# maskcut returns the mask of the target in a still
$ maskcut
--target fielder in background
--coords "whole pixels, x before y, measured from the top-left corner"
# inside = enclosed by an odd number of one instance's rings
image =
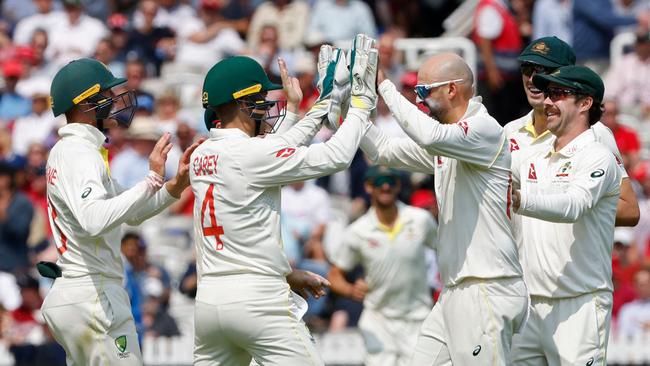
[[[419,99],[431,111],[427,116],[400,94],[392,83],[379,75],[379,92],[409,138],[389,139],[378,128],[371,128],[362,141],[361,147],[375,163],[407,170],[435,174],[435,191],[439,206],[437,250],[438,266],[444,287],[438,302],[422,325],[412,365],[507,365],[512,337],[525,322],[528,300],[516,246],[511,230],[510,183],[510,156],[503,128],[488,113],[479,98],[472,98],[474,91],[474,76],[465,61],[455,54],[439,54],[427,60],[418,72],[418,84],[415,88]]]
[[[323,365],[310,334],[301,319],[307,303],[290,289],[302,292],[309,291],[317,297],[325,293],[323,287],[329,285],[326,279],[308,272],[292,270],[284,253],[280,233],[280,186],[330,174],[348,167],[369,124],[368,117],[376,102],[377,52],[374,39],[361,35],[356,38],[352,52],[354,62],[347,77],[352,80],[351,105],[344,124],[326,143],[305,146],[330,111],[333,73],[339,62],[346,62],[342,52],[323,45],[319,58],[319,99],[303,119],[281,134],[262,135],[269,130],[278,130],[282,116],[275,113],[277,102],[266,99],[268,91],[283,87],[270,82],[262,67],[251,58],[238,56],[219,61],[207,74],[203,88],[203,98],[210,138],[193,153],[190,180],[196,200],[194,209],[197,256],[198,287],[195,314],[195,365],[248,365],[252,359],[263,365]],[[300,96],[298,80],[288,77],[284,63],[280,62],[284,87],[290,103],[288,117],[294,119]],[[219,128],[213,123],[216,117]]]
[[[582,66],[564,66],[549,74],[537,74],[532,79],[534,86],[543,92],[547,128],[555,137],[553,144],[529,148],[513,168],[514,187],[513,201],[516,212],[523,215],[522,225],[529,228],[523,232],[521,255],[532,303],[530,318],[523,332],[514,338],[511,365],[605,365],[612,306],[612,264],[611,259],[617,203],[619,198],[622,173],[612,152],[597,140],[590,126],[597,122],[602,115],[603,81],[594,71]]]
[[[544,105],[545,95],[533,83],[532,79],[537,74],[549,74],[561,67],[575,64],[576,57],[572,48],[563,41],[555,37],[543,37],[532,42],[523,50],[518,59],[521,63],[520,67],[524,89],[528,101],[533,109],[527,114],[507,124],[505,128],[509,143],[513,166],[518,163],[520,157],[528,148],[541,145],[552,146],[555,136],[547,129],[547,120]],[[635,226],[639,220],[640,212],[636,196],[624,167],[622,158],[611,130],[599,121],[591,126],[591,130],[594,134],[597,141],[601,142],[615,155],[623,176],[621,187],[621,193],[617,207],[616,226]],[[520,231],[532,228],[521,225],[519,216],[515,214],[515,236],[520,245],[521,239]]]
[[[57,263],[38,270],[50,277],[57,277],[41,308],[44,318],[56,341],[64,347],[69,365],[142,365],[142,358],[128,296],[123,287],[123,264],[120,252],[121,224],[137,225],[171,205],[189,185],[188,165],[190,153],[198,146],[198,142],[187,149],[180,161],[177,175],[167,183],[163,182],[166,157],[171,147],[169,133],[160,138],[149,158],[150,171],[146,179],[127,190],[123,190],[111,177],[108,167],[107,150],[103,147],[106,130],[121,125],[129,127],[136,105],[134,92],[130,90],[116,96],[111,89],[115,86],[124,83],[126,79],[114,77],[104,64],[92,59],[79,59],[67,64],[55,75],[51,88],[54,116],[65,114],[68,124],[57,131],[61,138],[51,150],[47,163],[47,195],[49,220],[59,255]]]
[[[419,328],[433,306],[432,295],[427,282],[426,249],[434,250],[437,234],[437,224],[429,212],[397,201],[397,195],[400,189],[399,173],[384,167],[372,166],[366,173],[365,188],[371,199],[371,207],[366,213],[349,226],[343,236],[344,240],[331,259],[333,265],[329,274],[332,291],[364,303],[364,308],[359,321],[359,327],[366,344],[365,366],[403,366],[408,364],[415,348]],[[345,280],[345,271],[349,271],[359,264],[363,265],[365,278],[357,280],[353,285]]]

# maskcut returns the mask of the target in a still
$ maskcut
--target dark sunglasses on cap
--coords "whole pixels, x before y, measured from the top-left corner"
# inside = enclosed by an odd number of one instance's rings
[[[534,63],[526,62],[525,62],[520,65],[520,69],[522,74],[529,77],[530,76],[534,74],[532,73],[539,74],[547,74],[551,73],[557,69],[558,68],[548,67]]]
[[[451,80],[436,82],[429,84],[418,84],[413,88],[418,97],[423,100],[427,98],[431,92],[432,89],[449,84],[454,83],[459,83],[463,82],[463,79],[455,79]]]
[[[571,95],[577,96],[580,95],[587,95],[574,89],[554,87],[550,87],[543,91],[545,98],[549,98],[553,103],[559,100],[564,99]]]

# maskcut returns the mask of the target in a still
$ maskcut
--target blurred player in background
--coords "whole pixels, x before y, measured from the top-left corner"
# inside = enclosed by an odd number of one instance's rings
[[[506,365],[509,358],[511,338],[525,322],[528,300],[516,246],[511,230],[510,184],[510,158],[503,129],[489,114],[478,98],[472,98],[474,90],[474,76],[465,61],[455,54],[439,54],[428,59],[419,70],[416,90],[418,97],[431,112],[427,116],[400,94],[392,83],[379,75],[379,91],[401,126],[410,138],[388,138],[379,129],[371,128],[362,141],[363,150],[376,163],[406,170],[436,174],[435,191],[439,206],[437,256],[441,280],[445,287],[437,303],[421,328],[412,365],[464,365],[481,364]]]
[[[105,65],[95,60],[79,59],[64,66],[54,77],[51,88],[54,116],[65,114],[68,124],[57,131],[62,138],[51,150],[47,163],[47,194],[49,218],[59,255],[58,266],[50,263],[38,268],[43,274],[56,279],[42,306],[42,314],[56,341],[64,347],[69,365],[142,365],[142,358],[128,296],[122,285],[124,269],[120,252],[121,224],[137,225],[160,212],[174,202],[189,184],[188,169],[189,156],[199,143],[187,149],[181,159],[177,175],[164,185],[163,179],[166,159],[171,146],[169,133],[160,138],[149,158],[150,171],[146,179],[127,190],[123,190],[111,177],[108,167],[107,152],[103,145],[106,131],[120,124],[128,127],[133,116],[135,96],[131,90],[115,96],[111,89],[127,80],[122,78],[115,78]]]
[[[603,83],[600,77],[590,69],[582,66],[564,66],[549,74],[537,74],[532,79],[534,87],[543,93],[547,128],[555,137],[553,143],[528,148],[513,167],[513,178],[516,189],[513,196],[515,210],[522,215],[522,235],[521,256],[527,282],[531,295],[531,310],[530,317],[522,333],[514,338],[511,365],[605,365],[612,306],[612,252],[616,209],[619,198],[622,172],[610,150],[598,141],[590,126],[597,122],[602,114]]]
[[[543,37],[532,42],[523,50],[518,59],[521,63],[522,80],[527,99],[532,108],[531,112],[507,124],[505,128],[508,139],[513,164],[515,165],[520,156],[530,147],[542,145],[551,146],[556,138],[547,128],[547,119],[544,109],[544,103],[545,97],[542,91],[535,87],[532,80],[535,74],[549,74],[561,67],[575,64],[576,57],[573,50],[568,44],[556,37]],[[626,171],[623,166],[623,161],[612,132],[602,122],[597,122],[590,127],[597,140],[609,148],[616,157],[623,175],[623,181],[621,185],[621,195],[618,203],[616,225],[621,226],[635,226],[639,220],[640,213],[637,199]],[[527,227],[519,225],[519,219],[516,214],[515,237],[519,236],[518,230],[526,230]]]
[[[323,365],[310,334],[301,319],[306,305],[304,300],[292,292],[290,288],[304,293],[307,289],[317,296],[324,294],[323,287],[330,284],[324,278],[305,271],[292,270],[283,251],[280,233],[280,186],[329,174],[348,167],[369,124],[368,117],[376,102],[377,51],[374,40],[360,34],[356,39],[353,50],[354,60],[349,76],[352,80],[352,104],[345,123],[327,143],[304,146],[312,138],[315,127],[325,119],[329,110],[332,77],[327,77],[343,59],[328,46],[323,46],[319,59],[319,99],[303,119],[290,129],[279,135],[260,136],[270,129],[275,131],[283,116],[273,113],[277,101],[266,99],[267,91],[283,88],[270,82],[262,67],[255,60],[245,57],[233,57],[217,63],[208,73],[204,82],[203,95],[208,127],[214,127],[212,120],[217,117],[220,128],[210,128],[210,138],[193,153],[190,177],[196,199],[194,212],[199,283],[196,299],[194,365],[247,365],[252,359],[263,365]],[[298,80],[288,77],[284,63],[280,62],[285,92],[289,95],[293,119],[300,99]]]
[[[427,281],[426,248],[434,249],[437,235],[437,225],[429,212],[397,201],[397,196],[401,186],[398,172],[383,167],[375,166],[367,170],[365,188],[371,199],[371,207],[367,213],[350,225],[343,236],[344,240],[331,260],[333,264],[329,274],[332,290],[339,294],[364,303],[364,309],[359,321],[359,327],[366,343],[365,366],[400,366],[408,364],[415,348],[419,328],[432,308],[432,298]],[[353,284],[346,281],[344,271],[350,271],[359,264],[364,267],[365,279],[359,279]]]

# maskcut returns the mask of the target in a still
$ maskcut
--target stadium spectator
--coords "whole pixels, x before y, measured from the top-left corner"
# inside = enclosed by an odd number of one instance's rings
[[[572,0],[538,0],[534,2],[532,29],[533,27],[532,39],[537,39],[549,36],[555,36],[564,41],[571,46],[572,42]]]
[[[20,272],[30,267],[28,252],[27,240],[33,215],[33,209],[32,205],[27,197],[21,193],[15,190],[15,169],[6,163],[0,163],[0,254],[0,271],[13,272]]]
[[[379,60],[379,66],[389,80],[399,80],[404,72],[401,61],[400,56],[396,51],[394,43],[398,36],[396,32],[386,32],[380,36],[378,40]]]
[[[115,49],[115,59],[117,62],[126,63],[128,56],[128,50],[126,47],[129,37],[128,31],[129,29],[129,21],[127,17],[120,13],[114,13],[106,20],[110,31],[109,37],[112,41]],[[122,66],[122,70],[116,70],[121,71],[120,75],[115,74],[117,78],[125,75],[124,66]]]
[[[119,153],[112,159],[110,164],[111,176],[125,188],[129,188],[146,178],[149,171],[149,156],[153,150],[156,143],[162,134],[153,121],[147,117],[136,117],[127,131],[127,137],[130,145],[124,150]]]
[[[293,69],[300,84],[300,87],[303,94],[303,98],[299,105],[298,113],[300,117],[303,117],[318,98],[318,90],[314,84],[316,69],[316,65],[312,54],[307,52],[302,52],[296,56],[294,65],[292,69]]]
[[[110,69],[111,69],[116,77],[123,77],[125,73],[125,63],[117,59],[117,50],[114,43],[113,38],[107,37],[99,41],[95,50],[93,57],[104,64]]]
[[[52,78],[56,71],[52,68],[52,63],[45,57],[45,53],[48,46],[49,40],[48,34],[45,30],[38,28],[32,34],[30,41],[30,46],[33,51],[33,58],[30,67],[29,78]]]
[[[19,155],[26,156],[29,146],[33,143],[45,143],[47,139],[52,133],[56,126],[57,121],[52,112],[49,106],[49,89],[50,83],[48,79],[34,81],[27,92],[30,96],[32,105],[30,114],[26,116],[17,118],[14,124],[12,135],[13,152]]]
[[[28,115],[32,109],[32,104],[30,100],[20,95],[16,91],[16,87],[20,78],[24,76],[25,71],[23,66],[19,61],[12,59],[4,62],[2,66],[3,75],[5,83],[4,89],[0,95],[0,122],[8,123],[13,121],[15,118]]]
[[[252,50],[257,50],[260,39],[260,34],[265,26],[274,26],[277,30],[280,49],[291,50],[301,47],[309,18],[310,7],[304,0],[273,0],[271,1],[265,1],[256,8],[251,20],[247,35],[248,48]]]
[[[619,61],[610,68],[606,75],[605,80],[606,89],[605,90],[606,99],[616,101],[624,113],[628,113],[645,118],[650,117],[650,92],[646,86],[650,83],[650,33],[647,31],[637,32],[634,48],[634,52],[624,55]]]
[[[179,288],[180,292],[193,300],[196,297],[198,278],[197,279],[196,262],[196,258],[189,263],[187,268],[180,281]]]
[[[156,98],[154,112],[154,119],[157,126],[164,132],[168,132],[175,136],[179,124],[181,120],[179,116],[180,102],[178,95],[174,90],[169,89],[164,91],[161,95]]]
[[[650,266],[650,162],[644,161],[637,165],[633,174],[633,176],[641,186],[641,193],[643,197],[639,199],[639,204],[640,216],[639,223],[634,228],[634,241],[636,244],[636,252],[641,260]]]
[[[526,104],[519,74],[517,57],[522,48],[522,40],[516,19],[502,0],[480,0],[474,14],[472,37],[477,46],[480,56],[478,80],[478,94],[483,96],[485,105],[492,116],[502,125],[522,114]]]
[[[273,82],[280,82],[280,72],[277,61],[278,57],[284,59],[288,66],[293,70],[297,72],[294,65],[296,61],[293,52],[282,49],[279,44],[278,39],[278,31],[275,25],[265,25],[259,33],[259,41],[256,48],[253,51],[252,57],[256,59],[263,67]],[[312,61],[313,68],[315,71],[315,65]]]
[[[601,119],[602,123],[606,126],[613,132],[616,143],[622,157],[624,166],[627,171],[632,171],[634,167],[639,163],[641,144],[638,135],[636,131],[623,125],[618,122],[618,104],[615,100],[604,101],[604,111]]]
[[[142,298],[142,292],[139,285],[133,263],[137,263],[140,246],[144,245],[138,234],[130,232],[128,232],[121,238],[121,252],[124,258],[123,257],[125,277],[124,287],[129,297],[131,308],[131,312],[133,316],[138,336],[141,337],[144,333],[142,321],[142,316],[141,305],[144,300]]]
[[[617,15],[614,11],[611,0],[573,0],[572,20],[573,24],[573,35],[572,44],[575,50],[577,61],[590,67],[599,73],[604,72],[609,62],[610,43],[614,35],[615,27],[637,24],[647,31],[650,19],[648,12],[640,13],[636,16],[625,16]]]
[[[20,290],[17,283],[14,275],[10,273],[0,271],[0,308],[5,310],[12,311],[20,306],[21,302]],[[2,328],[0,325],[0,340],[2,337]]]
[[[223,22],[224,18],[221,13],[222,1],[218,0],[201,0],[199,10],[199,20],[188,20],[178,28],[178,48],[175,62],[190,66],[200,67],[204,72],[216,62],[226,57],[241,54],[245,49],[245,43],[236,31]]]
[[[11,137],[11,133],[8,129],[4,128],[0,128],[0,164],[5,163],[14,169],[19,168],[23,168],[26,163],[26,158],[15,154],[12,149]]]
[[[96,48],[97,44],[100,40],[108,35],[108,30],[102,22],[86,14],[81,0],[64,0],[65,16],[57,20],[48,31],[49,39],[49,44],[46,54],[49,59],[53,60],[58,69],[74,59],[91,56]]]
[[[166,27],[170,28],[176,32],[178,32],[180,27],[187,22],[191,22],[196,20],[196,11],[192,6],[185,3],[185,1],[175,0],[157,0],[159,7],[154,19],[153,24],[156,27]],[[145,21],[145,17],[140,7],[133,13],[133,21],[134,27],[138,28],[142,26]],[[199,1],[193,1],[193,3],[197,3]]]
[[[387,135],[387,136],[396,138],[407,137],[407,136],[401,128],[397,122],[397,121],[383,99],[380,98],[377,103],[377,115],[374,119],[373,123]]]
[[[631,338],[646,333],[650,330],[650,268],[645,268],[638,271],[634,278],[635,287],[638,299],[632,302],[625,304],[621,309],[619,316],[618,329],[621,335]]]
[[[141,24],[136,23],[136,27],[129,32],[129,37],[126,48],[135,57],[146,65],[156,70],[155,74],[158,75],[163,61],[173,58],[175,41],[172,29],[166,26],[156,26],[154,20],[159,10],[158,3],[154,0],[144,0],[139,3],[139,10],[143,17]]]
[[[34,0],[33,2],[36,7],[37,11],[36,13],[27,17],[20,19],[16,25],[13,35],[13,40],[16,45],[26,45],[30,43],[34,33],[38,29],[42,29],[49,32],[53,25],[65,16],[64,12],[54,9],[54,0]]]
[[[612,276],[614,287],[612,313],[612,317],[616,319],[622,306],[627,303],[634,300],[636,296],[634,288],[634,276],[641,266],[633,240],[633,232],[631,228],[620,227],[615,229],[614,238],[614,243],[612,253]]]
[[[364,34],[374,37],[377,33],[375,22],[371,9],[366,3],[360,0],[317,0],[313,7],[310,17],[307,33],[311,38],[315,35],[319,35],[327,42],[350,41],[358,34]]]
[[[183,151],[193,144],[197,135],[196,130],[184,121],[178,121],[175,133],[175,138],[176,142],[168,154],[168,162],[177,166]],[[192,217],[193,213],[194,196],[192,190],[188,188],[181,195],[180,199],[169,207],[169,213],[175,215],[182,215]],[[174,168],[169,172],[176,172],[178,168]],[[171,169],[171,166],[167,166],[166,169]]]
[[[415,91],[415,87],[417,84],[417,71],[408,71],[403,74],[399,81],[400,89],[401,94],[410,102],[413,104],[417,104],[417,95]]]

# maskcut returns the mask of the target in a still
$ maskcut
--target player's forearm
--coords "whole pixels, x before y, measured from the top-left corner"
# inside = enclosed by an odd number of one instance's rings
[[[135,226],[139,225],[146,220],[158,214],[176,202],[177,202],[178,198],[174,197],[168,189],[167,190],[169,183],[167,183],[149,199],[144,202],[131,216],[126,222],[128,225]]]
[[[520,204],[517,213],[523,215],[540,219],[547,221],[561,223],[575,223],[590,207],[590,202],[587,196],[574,191],[565,193],[558,194],[528,195],[523,192],[520,193]]]
[[[373,163],[414,172],[419,172],[427,174],[431,174],[434,168],[433,157],[425,150],[409,139],[405,138],[390,138],[383,133],[380,129],[375,126],[371,126],[366,134],[361,141],[360,147]]]
[[[353,284],[348,282],[345,278],[343,272],[338,268],[333,266],[330,270],[328,274],[328,279],[331,285],[330,288],[333,292],[341,296],[350,298],[353,291]]]
[[[309,144],[321,127],[322,117],[316,115],[310,111],[306,114],[304,118],[298,121],[298,114],[288,112],[281,126],[282,130],[277,132],[292,146],[301,146]],[[290,123],[285,127],[284,124],[288,122]]]
[[[428,150],[432,148],[442,148],[445,146],[462,148],[464,143],[466,146],[468,141],[460,139],[462,131],[459,127],[452,125],[444,125],[435,119],[428,116],[411,103],[398,91],[393,83],[388,80],[384,80],[379,87],[379,91],[398,123],[408,136],[420,146]]]
[[[632,227],[637,225],[640,217],[640,211],[637,199],[629,179],[622,179],[621,186],[621,192],[617,206],[615,226],[628,226]]]

